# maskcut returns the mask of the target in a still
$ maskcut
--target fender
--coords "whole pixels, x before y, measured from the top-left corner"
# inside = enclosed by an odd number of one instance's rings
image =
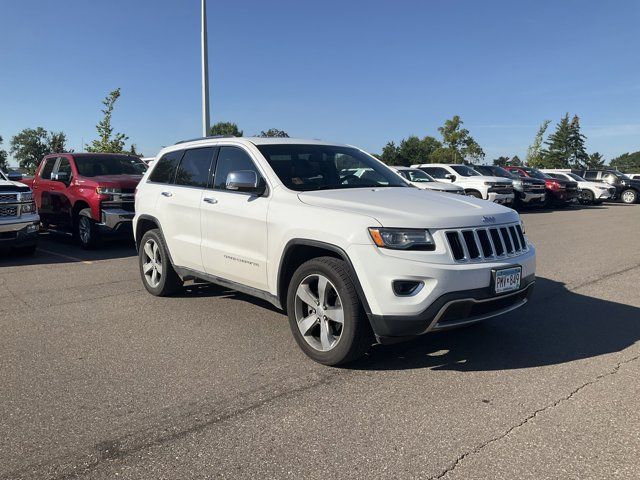
[[[324,249],[336,253],[347,264],[350,275],[356,289],[357,294],[366,314],[369,316],[372,313],[356,272],[350,259],[345,250],[338,246],[320,241],[300,238],[296,238],[288,241],[283,250],[278,269],[277,280],[278,280],[277,289],[277,298],[282,300],[282,295],[286,295],[286,292],[280,291],[281,277],[284,265],[292,251],[292,247],[300,245],[315,247]],[[283,303],[286,305],[286,301]]]

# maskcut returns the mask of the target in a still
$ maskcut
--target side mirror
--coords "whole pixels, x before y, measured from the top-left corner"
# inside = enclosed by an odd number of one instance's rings
[[[69,174],[66,172],[59,172],[57,173],[52,173],[51,176],[51,180],[56,181],[62,182],[63,183],[67,183],[69,180]]]
[[[456,180],[456,176],[452,174],[446,174],[445,177],[448,180],[452,182],[454,182]]]
[[[260,181],[255,171],[249,170],[231,171],[227,176],[225,186],[227,190],[250,193],[257,195],[262,195],[265,190],[265,186]]]
[[[23,177],[21,173],[19,172],[12,171],[7,174],[7,177],[9,181],[21,181]]]

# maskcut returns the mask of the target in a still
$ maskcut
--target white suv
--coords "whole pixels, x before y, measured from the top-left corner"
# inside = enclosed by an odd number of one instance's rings
[[[374,341],[389,342],[429,332],[468,324],[518,308],[527,302],[535,281],[535,249],[526,238],[517,212],[502,206],[459,195],[445,195],[410,187],[397,173],[362,150],[349,146],[316,141],[274,138],[209,138],[185,142],[163,149],[137,187],[134,232],[139,253],[139,266],[144,287],[153,295],[170,295],[187,279],[204,280],[260,297],[285,310],[295,339],[305,353],[318,362],[334,366],[359,357]],[[361,178],[348,171],[369,167],[379,175]]]
[[[513,181],[503,177],[485,176],[468,166],[460,164],[431,164],[426,164],[412,165],[412,168],[417,168],[425,172],[438,181],[443,182],[450,182],[463,187],[467,195],[502,204],[512,205],[514,201]]]

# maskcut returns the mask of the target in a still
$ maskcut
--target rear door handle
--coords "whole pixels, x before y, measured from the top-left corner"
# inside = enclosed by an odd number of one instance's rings
[[[165,191],[161,192],[162,195],[166,197],[170,197],[172,196],[172,192],[168,191]]]
[[[215,204],[219,202],[214,198],[210,197],[206,197],[202,199],[204,200],[203,201],[210,204]]]

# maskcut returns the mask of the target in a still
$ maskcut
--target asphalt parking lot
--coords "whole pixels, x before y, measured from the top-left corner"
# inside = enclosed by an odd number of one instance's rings
[[[124,241],[93,252],[82,251],[69,240],[44,235],[35,257],[0,256],[0,479],[133,478],[488,478],[640,478],[640,228],[640,205],[613,205],[522,213],[528,235],[538,248],[538,281],[532,302],[526,308],[467,329],[434,334],[400,345],[374,347],[367,358],[345,369],[326,368],[306,358],[294,342],[285,317],[266,303],[214,286],[192,286],[176,298],[156,298],[146,293],[138,277],[136,250]]]

